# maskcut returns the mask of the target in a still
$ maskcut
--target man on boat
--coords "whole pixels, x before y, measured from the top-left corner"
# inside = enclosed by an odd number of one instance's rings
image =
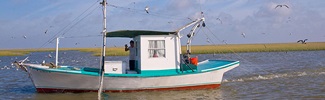
[[[135,70],[135,59],[136,53],[135,55],[136,49],[135,51],[136,48],[134,46],[134,42],[132,39],[130,42],[130,47],[127,46],[127,44],[125,44],[125,51],[129,51],[128,50],[130,51],[129,58],[129,66],[130,70]]]

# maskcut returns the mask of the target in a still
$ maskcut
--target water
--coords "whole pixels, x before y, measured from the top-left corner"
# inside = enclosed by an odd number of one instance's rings
[[[241,61],[241,65],[238,67],[224,74],[224,78],[221,87],[216,89],[195,90],[175,91],[158,91],[150,92],[146,91],[142,92],[124,93],[106,93],[105,98],[112,100],[126,100],[130,99],[149,100],[180,100],[233,99],[325,99],[325,51],[298,51],[296,52],[274,52],[252,53],[224,54],[211,54],[197,55],[201,61],[207,59],[228,59]],[[26,73],[13,67],[10,63],[16,60],[20,60],[25,58],[25,56],[18,56],[16,57],[0,57],[0,99],[7,100],[22,100],[26,99],[37,100],[58,100],[75,99],[90,100],[97,99],[97,93],[37,93],[31,81]],[[81,67],[85,66],[98,67],[99,65],[99,57],[95,57],[88,53],[83,53],[76,51],[66,51],[60,53],[59,63],[65,65],[73,65]],[[54,62],[54,58],[47,57],[48,54],[55,55],[53,52],[38,52],[33,54],[29,59],[34,63],[39,63],[45,60],[48,62]],[[106,57],[106,59],[113,60],[119,60],[128,61],[128,57],[124,56],[118,57]]]

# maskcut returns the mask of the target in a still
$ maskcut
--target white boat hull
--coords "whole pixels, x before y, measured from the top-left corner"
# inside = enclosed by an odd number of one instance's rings
[[[146,77],[127,77],[105,76],[104,81],[103,90],[106,92],[127,92],[149,90],[178,90],[191,89],[214,88],[219,87],[221,83],[223,75],[225,72],[239,66],[239,63],[227,67],[222,69],[199,73],[188,74],[168,76]],[[32,64],[24,64],[28,67],[28,72],[38,92],[47,92],[45,93],[54,92],[97,92],[99,87],[99,77],[95,75],[88,75],[78,74],[77,70],[74,74],[69,73],[50,71],[42,70],[38,69],[43,66],[40,65]]]

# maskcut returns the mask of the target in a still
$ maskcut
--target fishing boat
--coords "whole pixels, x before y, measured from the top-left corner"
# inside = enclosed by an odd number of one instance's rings
[[[125,92],[157,90],[176,90],[197,89],[216,88],[220,86],[224,73],[240,65],[239,61],[225,60],[214,60],[206,59],[199,62],[198,57],[191,57],[191,41],[194,36],[197,28],[205,26],[205,20],[203,16],[193,21],[174,31],[163,31],[141,30],[123,30],[107,32],[106,29],[106,1],[105,0],[101,3],[104,7],[104,15],[103,42],[101,60],[101,62],[98,68],[88,67],[81,68],[67,65],[58,65],[57,60],[56,63],[44,64],[46,63],[38,64],[34,64],[25,62],[27,58],[21,61],[15,61],[16,66],[27,72],[37,91],[41,93],[66,92],[96,92],[99,90],[105,92]],[[106,38],[113,38],[115,37],[130,38],[134,41],[135,47],[135,70],[129,70],[127,62],[119,61],[105,61]],[[181,53],[181,32],[187,27],[192,27],[191,31],[186,35],[187,39],[187,48],[186,53]],[[58,51],[58,40],[57,42],[57,53]],[[58,52],[56,58],[58,58]]]

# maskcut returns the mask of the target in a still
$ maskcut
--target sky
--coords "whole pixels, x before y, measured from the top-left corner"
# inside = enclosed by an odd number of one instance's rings
[[[195,45],[209,45],[232,44],[248,44],[257,43],[261,44],[270,43],[294,43],[302,39],[308,39],[307,42],[325,42],[325,0],[108,0],[107,15],[107,31],[126,30],[145,30],[174,31],[195,19],[202,17],[200,11],[204,12],[206,27],[202,28],[196,33],[192,43]],[[103,16],[101,7],[98,0],[0,0],[0,49],[48,48],[55,48],[55,41],[52,40],[57,37],[66,37],[60,39],[60,47],[67,48],[100,47],[102,39],[100,36],[103,28],[102,23]],[[111,47],[115,46],[120,47],[124,46],[131,39],[127,38],[107,38],[107,46]],[[185,45],[187,39],[186,35],[190,31],[185,29],[182,33],[183,37],[181,41]],[[278,5],[288,5],[289,8],[283,7],[275,7]],[[145,7],[149,7],[149,14],[144,11]]]

